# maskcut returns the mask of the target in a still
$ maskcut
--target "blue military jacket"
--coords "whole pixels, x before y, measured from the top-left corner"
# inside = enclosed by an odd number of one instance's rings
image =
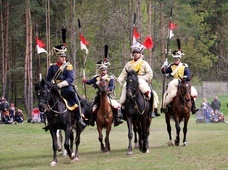
[[[106,73],[106,75],[102,77],[104,79],[108,81],[109,82],[108,89],[109,87],[109,91],[111,91],[115,89],[114,80],[115,79],[111,76],[108,76]],[[100,82],[100,76],[98,75],[96,76],[95,76],[91,79],[86,81],[86,84],[91,85],[89,84],[94,84],[96,88],[97,86],[98,88],[98,86]]]
[[[56,80],[57,80],[59,81],[55,83],[58,83],[65,80],[70,84],[73,83],[74,79],[74,73],[73,66],[69,63],[64,69],[62,73],[58,76]],[[47,76],[46,80],[51,82],[55,74],[60,67],[61,65],[58,63],[56,63],[54,64],[49,67]]]

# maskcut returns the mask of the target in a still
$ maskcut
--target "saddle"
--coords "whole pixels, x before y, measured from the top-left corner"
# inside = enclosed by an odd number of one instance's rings
[[[56,91],[64,102],[68,110],[71,111],[75,110],[78,106],[73,100],[69,98],[69,99],[64,98],[61,94],[61,89],[57,89],[59,88],[54,84],[51,82],[46,82],[49,87],[53,90]],[[76,94],[77,96],[77,93]]]

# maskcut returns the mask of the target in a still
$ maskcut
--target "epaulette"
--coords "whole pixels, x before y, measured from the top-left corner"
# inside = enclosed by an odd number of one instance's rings
[[[72,64],[68,63],[70,64],[67,64],[66,70],[70,70],[68,71],[73,70],[73,68]]]
[[[58,63],[50,63],[49,67],[50,66],[55,65]]]

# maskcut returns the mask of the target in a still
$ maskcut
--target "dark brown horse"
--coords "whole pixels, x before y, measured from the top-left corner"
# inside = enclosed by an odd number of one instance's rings
[[[127,71],[126,88],[126,100],[124,104],[125,109],[124,110],[124,115],[125,113],[128,129],[128,133],[129,143],[128,148],[127,155],[131,155],[133,154],[132,149],[132,142],[133,134],[132,130],[134,129],[135,135],[135,144],[137,144],[137,132],[138,134],[138,138],[139,150],[144,153],[150,152],[149,151],[149,142],[148,142],[150,131],[150,126],[152,118],[150,116],[152,109],[153,97],[153,93],[150,101],[147,101],[144,97],[144,95],[140,92],[139,88],[139,84],[137,74],[138,73],[133,70],[129,70],[131,71]]]
[[[113,112],[111,107],[108,101],[109,99],[108,94],[107,96],[108,82],[104,80],[101,80],[100,85],[99,83],[100,99],[100,105],[97,112],[97,116],[96,121],[98,133],[99,136],[98,139],[100,142],[101,151],[103,152],[107,152],[111,150],[110,147],[109,135],[110,133],[113,120]],[[106,128],[105,144],[104,146],[103,139],[102,128]]]
[[[167,126],[167,131],[169,135],[169,140],[168,145],[174,145],[179,146],[180,142],[180,132],[181,130],[180,125],[181,121],[184,121],[183,134],[184,134],[183,139],[183,145],[186,146],[187,144],[186,136],[187,134],[187,127],[190,116],[191,108],[192,108],[191,93],[191,86],[190,81],[186,81],[185,79],[181,78],[179,78],[178,83],[178,88],[176,96],[171,104],[170,103],[171,107],[168,107],[168,111],[165,115],[166,122]],[[175,123],[176,133],[176,138],[174,142],[172,141],[171,128],[170,120],[172,117]]]

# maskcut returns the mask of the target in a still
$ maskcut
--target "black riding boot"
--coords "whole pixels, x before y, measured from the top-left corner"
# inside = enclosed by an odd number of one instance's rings
[[[80,113],[78,112],[74,114],[79,114],[77,115],[78,119],[76,120],[78,120],[78,124],[83,130],[86,126],[86,125],[83,120]]]
[[[90,125],[93,126],[95,125],[95,119],[96,121],[95,115],[96,117],[95,113],[96,112],[92,113],[90,121]]]
[[[118,108],[116,112],[115,110],[116,115],[115,113],[114,127],[119,125],[123,123],[123,121],[121,120],[123,116],[121,112],[121,108]]]
[[[200,109],[198,109],[196,107],[195,102],[193,98],[192,99],[192,110],[191,110],[193,115],[194,114]]]
[[[160,113],[159,115],[158,111],[156,107],[154,110],[155,111],[151,113],[151,117],[154,118],[160,116]]]
[[[49,124],[46,125],[46,126],[41,129],[45,129],[43,130],[47,131],[49,130]]]

